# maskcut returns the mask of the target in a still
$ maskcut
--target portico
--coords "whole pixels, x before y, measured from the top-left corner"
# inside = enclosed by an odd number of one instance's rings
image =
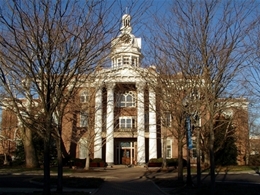
[[[144,164],[147,158],[157,158],[157,143],[156,120],[155,95],[153,90],[148,90],[149,100],[145,100],[145,92],[147,86],[144,82],[132,83],[135,89],[129,94],[123,98],[118,98],[121,92],[116,89],[117,82],[112,82],[96,89],[95,104],[96,102],[95,109],[96,110],[95,117],[95,130],[94,153],[94,158],[102,158],[102,152],[105,154],[106,162],[110,165],[114,164],[117,155],[115,153],[117,147],[114,142],[115,138],[134,139],[130,144],[133,149],[128,150],[135,153],[131,155],[131,162],[135,161],[138,164]],[[145,154],[146,148],[145,138],[149,139],[149,153]],[[145,109],[145,101],[149,106],[148,112]],[[102,151],[103,144],[105,144],[105,151]],[[120,82],[120,86],[125,85]],[[145,111],[149,115],[145,116]],[[135,144],[137,148],[133,148]],[[153,106],[149,104],[155,104]],[[115,108],[117,111],[115,114]],[[145,128],[146,125],[149,128]],[[134,101],[134,103],[130,102]]]

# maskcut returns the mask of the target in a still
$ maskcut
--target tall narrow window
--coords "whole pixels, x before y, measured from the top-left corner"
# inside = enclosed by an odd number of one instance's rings
[[[88,116],[87,112],[83,111],[80,113],[80,127],[87,127],[88,123]]]
[[[85,103],[88,102],[89,98],[88,97],[88,93],[85,91],[81,93],[80,97],[80,101],[81,103]]]
[[[132,58],[132,66],[136,66],[136,64],[137,58],[133,57]]]
[[[87,143],[87,139],[85,138],[81,138],[78,143],[79,145],[79,159],[85,159],[87,156],[87,149],[88,151]]]
[[[117,61],[117,65],[118,67],[121,66],[121,62],[122,64],[121,59],[122,58],[118,58]]]
[[[164,128],[165,127],[171,127],[172,120],[172,116],[170,112],[165,112],[162,120]]]
[[[169,158],[167,159],[172,158],[172,140],[171,139],[167,139],[166,150],[166,158]]]
[[[196,143],[196,139],[192,139],[193,145],[192,144],[191,156],[194,158],[198,157],[197,156]]]
[[[196,113],[192,116],[192,127],[195,128],[201,127],[201,120],[200,116]]]

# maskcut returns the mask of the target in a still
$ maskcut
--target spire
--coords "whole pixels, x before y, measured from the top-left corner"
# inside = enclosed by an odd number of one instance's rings
[[[131,17],[129,14],[124,14],[122,17],[122,27],[120,29],[121,32],[124,33],[130,34],[132,30],[131,23],[130,25]],[[126,11],[127,13],[127,10]]]

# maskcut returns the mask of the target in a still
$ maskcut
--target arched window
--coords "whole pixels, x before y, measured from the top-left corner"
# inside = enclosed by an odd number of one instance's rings
[[[135,92],[131,91],[127,92],[121,94],[117,94],[117,107],[135,107],[136,105],[136,103]]]
[[[85,138],[81,138],[78,143],[79,145],[79,159],[85,159],[87,156],[87,149],[88,151],[87,143],[87,139]]]
[[[80,101],[81,103],[85,103],[88,102],[89,97],[88,99],[88,93],[85,91],[83,91],[80,95]]]

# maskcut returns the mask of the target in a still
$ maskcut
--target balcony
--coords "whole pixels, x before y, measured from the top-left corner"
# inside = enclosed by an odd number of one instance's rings
[[[114,131],[117,132],[137,132],[137,129],[135,128],[115,128]]]

